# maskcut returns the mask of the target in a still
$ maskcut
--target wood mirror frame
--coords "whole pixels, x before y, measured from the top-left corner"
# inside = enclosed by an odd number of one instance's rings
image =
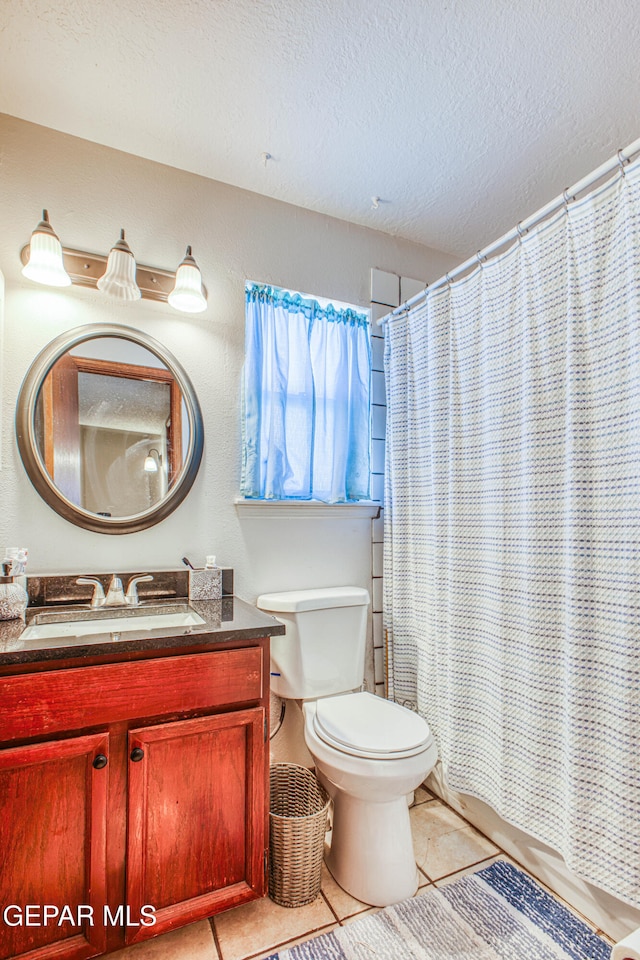
[[[53,510],[72,523],[94,532],[113,534],[131,533],[146,529],[164,519],[184,500],[194,481],[200,465],[203,447],[203,427],[201,410],[193,387],[184,370],[168,350],[148,335],[124,326],[107,324],[90,324],[64,333],[47,345],[35,359],[27,373],[19,393],[16,411],[16,437],[21,458],[29,478],[37,491]],[[183,403],[189,425],[189,437],[184,449],[179,450],[172,444],[168,467],[169,486],[166,494],[147,510],[127,516],[110,517],[91,512],[69,499],[56,485],[44,459],[50,459],[50,451],[41,450],[37,439],[36,414],[41,393],[55,389],[54,378],[49,376],[55,364],[67,354],[77,377],[78,370],[88,370],[95,362],[93,372],[103,376],[122,376],[126,372],[126,379],[145,379],[167,383],[170,391],[172,416],[180,418]],[[69,352],[83,343],[102,338],[123,339],[146,349],[162,363],[164,369],[154,368],[151,373],[141,366],[129,365],[128,371],[120,364],[107,360],[93,362],[85,358],[75,359]],[[182,431],[174,421],[175,442],[182,443]]]

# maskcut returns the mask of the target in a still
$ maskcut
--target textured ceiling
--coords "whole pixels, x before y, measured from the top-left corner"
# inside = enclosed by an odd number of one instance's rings
[[[49,0],[0,0],[0,111],[138,155],[416,241],[465,257],[493,240],[640,135],[638,64],[640,29],[637,0],[381,0]]]

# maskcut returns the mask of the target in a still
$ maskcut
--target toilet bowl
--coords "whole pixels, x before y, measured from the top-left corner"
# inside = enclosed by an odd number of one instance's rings
[[[406,798],[426,777],[436,763],[437,751],[426,721],[406,708],[358,689],[363,683],[368,592],[360,587],[337,587],[285,592],[259,596],[257,606],[285,623],[286,635],[271,638],[271,688],[281,697],[303,701],[304,739],[315,764],[317,775],[333,801],[333,831],[327,864],[336,881],[357,900],[376,906],[390,905],[413,895],[419,886]]]
[[[327,866],[339,885],[357,899],[374,906],[386,906],[412,896],[417,891],[418,881],[406,795],[421,784],[436,762],[437,750],[427,725],[419,716],[392,702],[363,692],[303,703],[305,742],[315,761],[317,776],[333,800],[334,808],[331,846],[326,858]]]

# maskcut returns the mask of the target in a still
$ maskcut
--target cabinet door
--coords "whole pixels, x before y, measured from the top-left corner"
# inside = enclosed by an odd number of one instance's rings
[[[224,714],[136,729],[129,732],[129,768],[127,898],[134,923],[145,904],[155,909],[156,925],[127,928],[128,943],[172,929],[178,919],[183,923],[209,916],[224,908],[265,895],[265,830],[267,781],[264,708],[254,708]]]
[[[104,952],[106,944],[102,915],[106,891],[105,864],[108,734],[97,734],[0,750],[0,904],[3,914],[0,918],[0,959],[26,957],[30,960],[83,960]]]

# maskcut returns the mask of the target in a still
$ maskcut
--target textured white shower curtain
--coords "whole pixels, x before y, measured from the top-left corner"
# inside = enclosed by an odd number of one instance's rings
[[[558,850],[576,873],[635,906],[640,906],[640,164],[636,162],[587,198],[577,201],[464,279],[434,291],[421,306],[386,324],[387,446],[385,513],[385,622],[388,640],[389,696],[415,707],[431,725],[451,787],[484,800],[506,819]]]

